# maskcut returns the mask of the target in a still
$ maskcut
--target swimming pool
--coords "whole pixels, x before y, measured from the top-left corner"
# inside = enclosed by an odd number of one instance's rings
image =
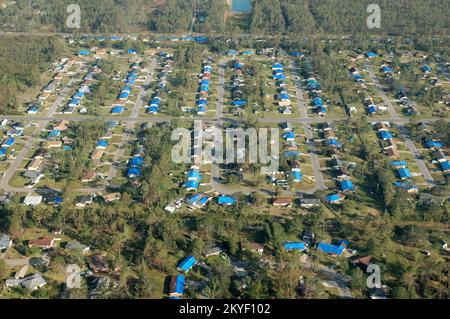
[[[250,13],[252,9],[252,0],[232,0],[232,12],[237,13]]]

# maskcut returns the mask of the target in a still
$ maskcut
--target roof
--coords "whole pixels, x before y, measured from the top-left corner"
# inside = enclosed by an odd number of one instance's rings
[[[293,201],[293,199],[289,197],[278,197],[273,200],[273,205],[278,206],[278,205],[282,206],[287,205],[292,205]]]
[[[445,161],[445,162],[440,163],[442,171],[446,171],[450,170],[450,163],[449,161]]]
[[[169,287],[169,294],[183,295],[184,294],[185,282],[185,276],[180,274],[180,275],[173,276],[171,279]]]
[[[331,203],[340,201],[344,199],[346,197],[342,194],[331,194],[333,195],[329,195],[326,197],[326,201]]]
[[[354,189],[353,183],[349,180],[343,180],[345,181],[341,181],[339,182],[340,186],[340,189],[343,191],[355,190]]]
[[[198,189],[199,186],[199,182],[194,180],[189,180],[187,181],[183,184],[183,186],[184,188],[189,189],[196,189],[194,190]]]
[[[412,176],[409,170],[405,168],[400,168],[402,169],[398,169],[397,172],[400,178],[403,179],[407,178],[411,178]]]
[[[197,262],[194,256],[189,256],[181,262],[177,268],[179,271],[184,272],[188,272],[196,263]]]
[[[386,131],[380,131],[379,133],[380,137],[384,140],[393,138],[393,136],[390,132]]]
[[[426,141],[425,146],[428,148],[443,148],[444,146],[442,142],[433,140],[428,140],[430,141]]]
[[[306,244],[303,242],[288,242],[283,244],[283,248],[288,251],[295,250],[297,250],[302,251],[306,249]]]
[[[136,167],[131,167],[133,168],[129,168],[127,172],[127,176],[130,178],[139,177],[141,174],[141,169]]]
[[[391,164],[392,166],[397,167],[407,167],[408,165],[409,164],[405,161],[392,161]]]
[[[237,201],[234,197],[228,196],[223,196],[225,195],[218,197],[218,203],[221,205],[233,205],[237,203]]]
[[[343,252],[346,246],[342,244],[340,245],[339,246],[321,242],[321,243],[318,244],[317,249],[325,253],[330,254],[337,255],[341,255]]]

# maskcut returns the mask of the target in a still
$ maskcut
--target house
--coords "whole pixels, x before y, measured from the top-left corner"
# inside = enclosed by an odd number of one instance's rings
[[[44,160],[40,158],[35,158],[37,159],[33,159],[27,167],[27,170],[30,171],[37,171],[41,169],[43,165]]]
[[[103,200],[104,198],[105,202],[112,202],[117,201],[121,199],[121,194],[119,193],[110,193],[112,194],[103,195]]]
[[[396,147],[395,146],[391,146],[391,147],[386,148],[386,155],[394,159],[400,158],[399,157],[399,153]]]
[[[2,147],[7,148],[12,147],[14,145],[15,141],[16,140],[12,137],[5,139],[2,145]]]
[[[81,179],[82,182],[85,183],[91,182],[96,178],[97,174],[95,171],[86,171],[83,175]]]
[[[57,125],[53,127],[53,130],[64,131],[68,129],[68,124],[71,123],[67,120],[61,120]]]
[[[242,241],[240,245],[242,251],[249,251],[260,254],[263,254],[264,248],[264,246],[258,243],[243,242]]]
[[[185,276],[180,274],[175,276],[171,276],[170,282],[169,285],[169,293],[170,297],[182,297],[184,293],[185,285]]]
[[[342,255],[342,254],[347,247],[347,245],[343,242],[342,241],[339,245],[335,245],[327,243],[322,242],[317,245],[317,249],[327,254],[339,256]]]
[[[419,190],[418,186],[412,184],[408,182],[394,182],[394,186],[404,189],[407,193],[411,194],[415,194],[419,192]]]
[[[393,135],[388,131],[379,131],[379,135],[382,140],[386,140],[394,138],[393,137]]]
[[[344,192],[353,191],[354,189],[353,183],[349,180],[342,180],[344,181],[339,181],[339,187],[342,192]]]
[[[393,161],[392,160],[391,165],[396,169],[406,168],[408,165],[409,164],[405,161]]]
[[[46,143],[45,141],[44,147],[48,149],[56,148],[60,148],[62,146],[62,142],[60,141],[47,141]]]
[[[97,143],[96,148],[98,150],[104,150],[108,147],[108,143],[109,144],[107,140],[101,140]]]
[[[410,172],[407,168],[401,168],[397,170],[397,173],[400,179],[404,180],[405,179],[411,178],[412,176]]]
[[[204,257],[206,258],[214,256],[218,256],[224,251],[221,247],[217,246],[216,246],[209,249],[205,252]]]
[[[305,251],[307,247],[305,242],[287,242],[283,244],[283,248],[287,251]]]
[[[42,199],[43,199],[41,195],[36,195],[29,193],[24,199],[23,204],[27,205],[28,206],[35,206],[39,205],[42,201]]]
[[[446,160],[446,161],[440,163],[441,169],[444,173],[446,173],[450,172],[450,161]]]
[[[96,150],[92,153],[91,158],[94,161],[100,161],[103,156],[105,152],[104,150]]]
[[[432,159],[437,161],[439,162],[443,162],[447,161],[446,156],[443,150],[439,149],[436,150],[431,153],[431,155]]]
[[[222,195],[218,199],[218,204],[224,206],[229,206],[234,205],[238,202],[237,201],[234,197]]]
[[[96,273],[104,273],[109,271],[109,265],[105,255],[99,254],[92,256],[89,261],[89,265],[92,270]]]
[[[69,242],[65,245],[65,249],[69,250],[74,251],[83,255],[87,253],[90,249],[91,248],[87,246],[79,243],[73,242]]]
[[[426,193],[421,193],[419,198],[418,202],[424,205],[429,205],[433,204],[436,205],[443,206],[447,199],[446,197],[442,197],[436,196]]]
[[[0,239],[0,253],[5,253],[12,245],[12,241],[9,236],[5,234],[1,234]]]
[[[76,207],[83,208],[87,206],[88,205],[92,204],[93,201],[93,197],[91,196],[84,195],[82,196],[77,197],[75,205]]]
[[[27,170],[23,175],[25,177],[33,181],[33,183],[37,183],[38,181],[44,177],[44,174],[40,173],[42,172],[35,171],[31,171]]]
[[[189,272],[192,268],[197,262],[194,256],[189,256],[181,262],[177,268],[178,271],[181,272],[185,272],[185,273]]]
[[[291,207],[293,203],[293,199],[289,197],[277,197],[279,198],[274,198],[272,204],[276,207]]]
[[[30,240],[28,243],[28,247],[31,248],[35,247],[45,249],[49,249],[55,247],[55,243],[56,239],[57,238],[48,236],[46,237],[41,238],[34,240]]]
[[[331,194],[333,195],[328,195],[326,198],[326,202],[330,204],[339,204],[345,199],[345,195],[341,194]]]
[[[21,285],[22,286],[32,291],[34,291],[45,286],[47,283],[45,279],[39,274],[35,274],[22,279],[7,279],[5,283],[6,287],[16,287]]]
[[[425,147],[429,148],[430,149],[439,149],[444,147],[444,144],[442,142],[434,140],[429,140],[425,142]]]
[[[320,207],[321,203],[320,199],[312,198],[303,198],[301,199],[300,200],[300,207],[308,209],[316,207]]]
[[[358,267],[364,272],[368,272],[367,271],[368,266],[372,264],[372,256],[367,255],[365,256],[360,256],[352,257],[350,260],[350,262],[353,266]]]

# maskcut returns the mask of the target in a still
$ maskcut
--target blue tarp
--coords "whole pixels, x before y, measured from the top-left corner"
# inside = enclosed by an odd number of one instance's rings
[[[97,147],[106,148],[108,145],[108,141],[104,140],[100,140],[97,144]]]
[[[393,136],[390,132],[386,131],[381,131],[379,134],[381,139],[385,140],[393,138]]]
[[[237,201],[234,197],[228,196],[220,196],[218,199],[218,203],[221,205],[233,205],[237,203]]]
[[[327,202],[331,203],[340,201],[341,199],[342,201],[342,196],[341,198],[340,194],[331,194],[333,195],[328,195],[326,198]]]
[[[428,148],[443,148],[444,146],[442,142],[430,140],[426,142],[425,145]]]
[[[183,272],[188,272],[196,263],[197,262],[194,256],[188,256],[187,258],[183,260],[177,268],[178,271]]]
[[[183,186],[186,189],[192,189],[197,190],[199,186],[199,182],[198,181],[190,180],[188,181],[186,181]]]
[[[113,114],[119,114],[123,112],[124,111],[124,107],[122,106],[117,106],[115,107],[111,110],[112,115]]]
[[[408,165],[409,164],[405,161],[392,161],[391,164],[392,166],[397,167],[407,167]]]
[[[304,242],[288,242],[283,244],[283,248],[288,251],[296,250],[303,251],[306,249],[306,246]]]
[[[236,100],[232,102],[232,105],[236,107],[239,107],[244,106],[248,103],[244,100]]]
[[[402,169],[398,169],[397,172],[400,178],[402,179],[411,178],[412,176],[409,170],[405,168],[400,168]]]
[[[443,172],[450,170],[450,162],[448,161],[443,162],[441,163],[441,167],[442,171],[445,171]]]
[[[52,130],[50,133],[49,131],[48,138],[52,138],[59,137],[61,132],[58,130]]]
[[[295,168],[292,172],[294,180],[294,182],[301,182],[302,180],[303,175],[302,174],[300,170],[295,170]]]
[[[170,291],[171,294],[177,294],[182,295],[184,294],[185,284],[185,276],[183,275],[177,275],[176,278],[176,284],[174,288],[174,291]],[[173,298],[172,296],[171,298]]]
[[[128,177],[131,178],[137,177],[141,176],[141,170],[140,168],[132,167],[133,168],[129,168],[127,174]]]
[[[340,183],[339,188],[340,186],[341,191],[350,191],[354,190],[354,188],[353,183],[349,180],[346,180],[338,182]]]
[[[295,133],[293,132],[287,132],[283,134],[283,138],[286,139],[294,139],[295,137]]]
[[[337,255],[341,255],[343,252],[345,248],[345,246],[344,245],[338,246],[322,242],[318,244],[317,249],[325,253],[330,254]]]

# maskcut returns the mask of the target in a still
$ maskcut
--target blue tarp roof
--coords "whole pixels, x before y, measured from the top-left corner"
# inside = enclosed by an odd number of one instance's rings
[[[11,137],[7,139],[3,144],[7,146],[11,146],[15,143],[15,139],[12,137]]]
[[[170,293],[174,293],[182,295],[184,294],[185,284],[185,276],[183,275],[177,275],[176,278],[176,284],[173,292],[172,290]]]
[[[448,161],[443,162],[441,164],[441,168],[443,171],[447,171],[450,170],[450,162]]]
[[[346,191],[350,190],[350,191],[354,190],[354,188],[353,183],[349,180],[346,180],[338,182],[340,183],[340,188],[342,191]]]
[[[293,132],[287,132],[283,134],[283,138],[286,139],[291,139],[295,138],[295,133]]]
[[[381,138],[382,139],[384,140],[393,138],[393,136],[390,132],[386,131],[383,131],[379,132],[379,134]]]
[[[220,196],[218,199],[218,203],[221,205],[233,205],[237,203],[237,201],[234,197],[228,196]]]
[[[133,168],[129,168],[127,172],[127,176],[130,178],[138,177],[141,176],[141,169],[136,167],[131,167]]]
[[[341,194],[331,194],[333,195],[328,195],[326,198],[327,201],[331,203],[334,202],[340,201],[343,198],[339,195]]]
[[[152,106],[148,108],[147,107],[147,111],[150,113],[158,113],[159,111],[159,107],[155,106]]]
[[[301,182],[302,180],[303,175],[302,175],[301,171],[297,170],[293,170],[292,172],[294,179],[295,182]]]
[[[196,103],[196,105],[200,106],[201,105],[208,105],[208,101],[203,99],[199,100],[197,100]]]
[[[443,148],[444,146],[442,142],[430,140],[426,142],[425,145],[428,148]]]
[[[376,106],[374,105],[369,105],[368,109],[368,113],[371,114],[377,113],[376,112]]]
[[[432,69],[430,66],[426,65],[425,65],[420,69],[424,72],[431,72],[432,70]]]
[[[294,57],[297,57],[305,55],[304,54],[300,52],[294,51],[293,53],[292,51],[290,55]]]
[[[201,176],[199,170],[195,169],[190,169],[187,175],[188,180],[189,179],[200,180],[201,178]]]
[[[345,247],[344,245],[338,246],[322,242],[318,244],[317,249],[325,253],[329,254],[340,255],[342,254]]]
[[[409,170],[405,168],[400,168],[402,169],[398,169],[397,172],[400,178],[403,179],[407,178],[411,178],[412,176]]]
[[[280,94],[280,99],[283,100],[289,100],[289,95],[284,93],[285,94]]]
[[[3,147],[0,149],[0,156],[5,156],[7,152],[7,148]]]
[[[108,145],[109,144],[108,141],[104,140],[100,140],[97,144],[97,147],[105,147],[105,149]]]
[[[367,52],[366,55],[367,57],[372,58],[376,57],[379,55],[373,52]]]
[[[73,98],[73,99],[70,100],[69,105],[78,105],[80,104],[80,100],[78,99]]]
[[[313,100],[314,107],[315,106],[323,106],[323,100],[319,97],[315,97]]]
[[[197,262],[194,256],[188,256],[187,258],[183,260],[177,268],[179,271],[186,272],[190,270],[196,263]]]
[[[130,167],[142,167],[144,163],[144,161],[142,157],[138,156],[132,159],[130,163]]]
[[[336,146],[340,147],[341,145],[341,143],[335,138],[331,138],[327,140],[327,145],[330,146]]]
[[[391,72],[393,71],[392,68],[391,68],[387,66],[383,66],[381,69],[384,73]]]
[[[404,167],[408,166],[408,163],[405,161],[393,161],[392,160],[391,165],[395,167],[400,167],[404,166]]]
[[[244,106],[248,103],[244,100],[236,100],[232,102],[232,105],[236,107]]]
[[[301,152],[299,151],[286,151],[285,153],[284,151],[284,156],[287,157],[293,157],[299,155],[301,155]]]
[[[122,92],[119,96],[119,99],[128,99],[129,95],[129,93],[125,91],[126,92]]]
[[[199,182],[198,181],[190,180],[184,183],[183,187],[187,189],[196,189],[194,190],[198,189],[199,185]]]
[[[88,55],[91,53],[87,50],[82,50],[78,52],[78,55]]]
[[[62,133],[58,130],[52,130],[50,133],[49,131],[48,138],[52,138],[60,136],[60,133]]]
[[[304,242],[288,242],[283,244],[283,248],[288,251],[297,250],[302,251],[306,249],[306,246]]]
[[[122,106],[116,106],[111,110],[112,114],[119,114],[123,112],[124,111],[124,107]]]

